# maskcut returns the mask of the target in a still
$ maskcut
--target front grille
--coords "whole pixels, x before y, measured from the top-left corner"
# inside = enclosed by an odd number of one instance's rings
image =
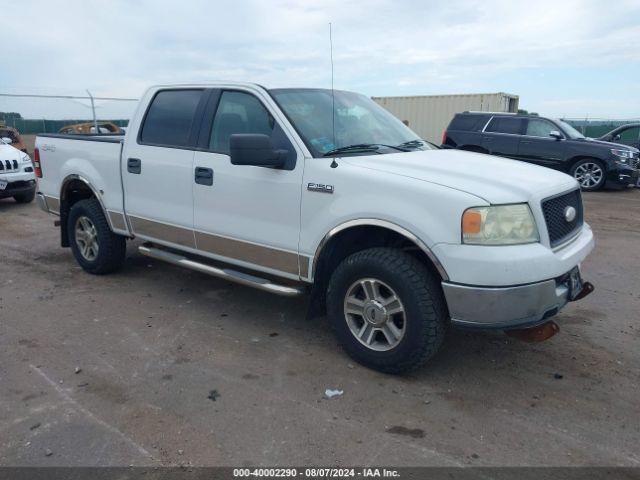
[[[630,165],[631,167],[636,169],[639,167],[640,163],[640,158],[638,154],[634,154],[634,155],[630,160]]]
[[[583,205],[580,190],[575,190],[568,193],[548,198],[542,201],[542,208],[550,239],[551,247],[555,247],[572,237],[583,226]],[[573,207],[576,211],[575,218],[571,221],[566,220],[565,213],[568,207]]]
[[[16,160],[10,161],[12,160],[0,160],[0,171],[10,171],[17,170],[18,168],[18,163]]]

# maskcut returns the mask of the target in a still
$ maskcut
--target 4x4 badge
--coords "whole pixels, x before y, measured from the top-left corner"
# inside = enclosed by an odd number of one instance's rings
[[[307,188],[310,191],[333,194],[334,193],[334,189],[333,185],[329,185],[313,183],[308,183]]]

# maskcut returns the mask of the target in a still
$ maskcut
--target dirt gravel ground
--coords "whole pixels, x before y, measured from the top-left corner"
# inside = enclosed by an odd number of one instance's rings
[[[53,218],[39,211],[35,204],[17,205],[11,200],[0,200],[0,465],[300,465],[454,466],[459,465],[640,465],[640,349],[640,279],[640,190],[585,194],[587,219],[596,232],[597,248],[583,265],[584,277],[594,283],[597,291],[579,303],[571,304],[556,317],[561,333],[543,344],[526,344],[497,333],[450,332],[444,350],[425,369],[406,377],[384,376],[353,363],[337,346],[324,319],[310,321],[305,318],[306,300],[281,298],[148,259],[137,254],[134,241],[129,245],[127,266],[116,275],[90,276],[79,268],[68,249],[61,249]],[[342,396],[324,400],[326,388],[345,390]]]

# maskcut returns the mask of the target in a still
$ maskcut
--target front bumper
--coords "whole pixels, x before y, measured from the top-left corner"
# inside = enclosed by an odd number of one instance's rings
[[[20,180],[18,181],[9,182],[4,190],[0,190],[0,198],[5,198],[12,197],[16,195],[26,194],[31,192],[36,189],[36,184],[35,180]]]
[[[531,327],[543,322],[560,311],[569,301],[569,287],[565,276],[532,284],[500,288],[489,288],[461,285],[444,282],[442,284],[449,309],[452,324],[463,327],[493,329],[503,329]]]
[[[616,163],[615,168],[608,169],[605,186],[610,187],[625,187],[633,185],[638,185],[638,181],[640,176],[640,170],[630,167],[632,166],[622,165]]]

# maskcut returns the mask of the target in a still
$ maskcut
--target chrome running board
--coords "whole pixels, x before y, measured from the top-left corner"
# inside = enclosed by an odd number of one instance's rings
[[[297,296],[304,292],[303,288],[293,286],[289,286],[273,283],[269,280],[241,272],[230,269],[217,267],[196,261],[186,257],[148,244],[144,244],[138,248],[139,252],[143,255],[213,276],[272,293],[284,296]]]

